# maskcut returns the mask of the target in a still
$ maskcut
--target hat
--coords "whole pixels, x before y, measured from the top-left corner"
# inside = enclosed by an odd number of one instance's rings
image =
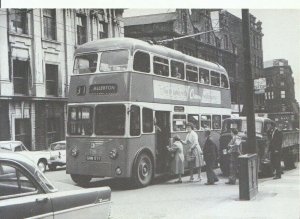
[[[192,127],[190,128],[194,129],[194,124],[190,122],[189,121],[186,125],[186,127]]]
[[[174,135],[173,139],[175,140],[173,141],[179,141],[180,140],[180,136],[178,135]]]

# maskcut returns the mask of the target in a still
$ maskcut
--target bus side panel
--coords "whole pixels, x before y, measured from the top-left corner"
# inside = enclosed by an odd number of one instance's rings
[[[126,172],[128,173],[128,176],[132,176],[132,168],[134,164],[135,159],[138,155],[138,152],[146,148],[150,150],[154,158],[153,162],[155,162],[155,134],[144,134],[139,137],[127,139],[127,146],[128,144],[127,151],[127,155],[128,163]]]
[[[66,170],[68,174],[73,174],[86,175],[94,177],[129,177],[129,174],[124,167],[127,166],[127,150],[126,139],[110,138],[105,138],[97,139],[99,138],[81,137],[67,137],[67,166]],[[117,152],[117,156],[114,158],[110,158],[110,154],[113,149]],[[122,169],[122,173],[119,175],[116,174],[116,168],[119,167]],[[73,151],[77,150],[77,156],[72,155],[72,149]]]

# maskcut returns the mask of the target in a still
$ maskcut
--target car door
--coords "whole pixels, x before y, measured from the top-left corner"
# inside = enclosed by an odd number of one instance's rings
[[[110,198],[111,200],[111,191],[109,187],[100,187],[102,188],[97,188],[83,189],[70,191],[51,193],[50,197],[52,201],[54,214],[54,219],[79,218],[85,219],[87,218],[91,219],[95,218],[100,219],[108,219],[110,215],[111,203]]]
[[[42,189],[34,178],[24,169],[17,165],[8,161],[0,161],[0,218],[10,219],[37,218],[53,218],[52,206],[51,201],[48,196],[48,194],[45,194]]]

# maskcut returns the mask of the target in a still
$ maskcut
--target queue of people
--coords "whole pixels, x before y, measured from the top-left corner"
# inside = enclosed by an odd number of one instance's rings
[[[184,141],[180,139],[179,135],[175,135],[173,138],[173,144],[167,147],[170,152],[174,155],[171,161],[171,170],[173,173],[178,175],[178,180],[174,183],[182,183],[182,176],[184,173],[184,165],[185,159],[187,160],[190,173],[190,177],[189,182],[194,182],[194,170],[197,170],[197,181],[201,181],[201,166],[206,165],[206,169],[207,181],[204,185],[213,185],[219,180],[214,170],[218,155],[217,147],[210,137],[210,130],[204,130],[205,142],[202,150],[199,144],[197,133],[193,130],[195,126],[191,123],[187,123],[186,128],[188,133]],[[274,179],[280,179],[282,171],[280,162],[281,160],[282,134],[273,123],[272,126],[268,127],[269,131],[269,147],[271,158],[271,163],[275,171],[275,175]],[[233,186],[236,182],[238,171],[238,158],[241,154],[241,139],[238,135],[238,130],[234,128],[231,131],[232,138],[228,145],[227,153],[229,154],[229,177],[226,183]],[[187,151],[186,156],[184,156],[184,147],[187,147]]]

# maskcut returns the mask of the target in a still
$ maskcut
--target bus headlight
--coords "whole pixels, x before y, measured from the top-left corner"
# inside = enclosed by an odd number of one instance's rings
[[[122,173],[121,168],[119,167],[117,167],[115,171],[117,175],[121,175]]]
[[[116,159],[118,157],[118,153],[116,149],[112,149],[109,154],[109,157],[112,159]]]
[[[71,155],[74,157],[78,156],[79,152],[78,148],[76,147],[77,146],[73,147],[71,151]]]

